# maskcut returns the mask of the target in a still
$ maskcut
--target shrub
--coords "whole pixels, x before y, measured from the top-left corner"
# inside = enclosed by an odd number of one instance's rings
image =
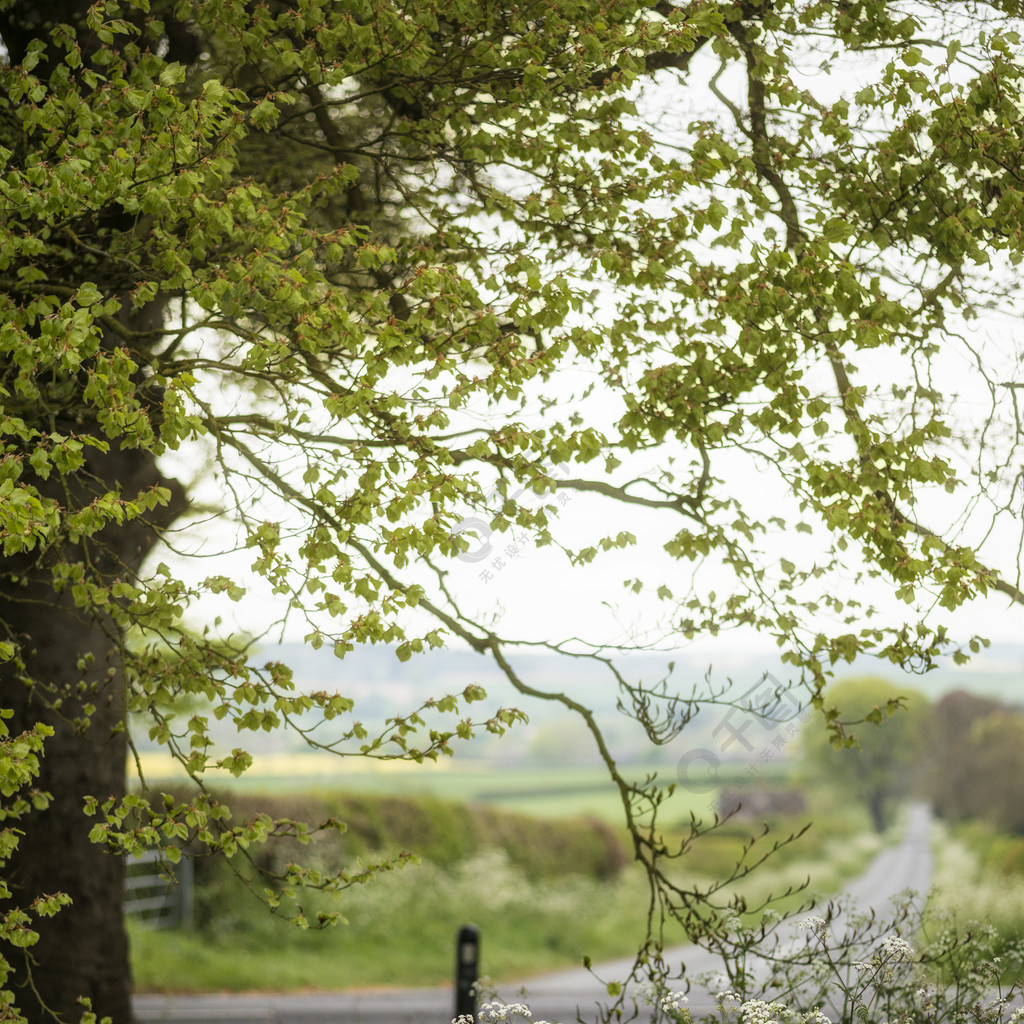
[[[278,795],[232,794],[233,820],[244,820],[260,813],[307,822],[312,826],[337,818],[347,825],[343,833],[333,829],[315,831],[307,844],[292,836],[271,837],[265,844],[240,853],[228,866],[196,849],[197,926],[231,928],[240,910],[234,873],[259,893],[264,887],[259,876],[282,877],[290,865],[299,861],[323,872],[356,871],[363,859],[385,857],[397,862],[411,854],[449,871],[492,850],[500,850],[508,863],[532,882],[549,881],[576,874],[602,881],[615,877],[628,862],[628,853],[613,828],[593,818],[566,819],[556,824],[487,807],[460,804],[428,797],[406,798],[331,793],[324,795]]]

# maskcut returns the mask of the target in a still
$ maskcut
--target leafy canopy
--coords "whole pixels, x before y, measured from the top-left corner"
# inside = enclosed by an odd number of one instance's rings
[[[286,665],[258,665],[208,625],[190,633],[181,623],[212,594],[240,603],[259,579],[313,647],[330,644],[341,659],[360,644],[390,644],[402,660],[449,642],[491,655],[522,695],[560,701],[583,716],[623,794],[624,810],[653,883],[652,920],[713,902],[713,894],[680,888],[663,872],[670,850],[650,828],[659,791],[622,777],[587,706],[529,682],[515,662],[516,644],[546,645],[606,670],[655,743],[677,736],[700,702],[629,678],[611,659],[605,632],[573,643],[548,622],[531,635],[508,636],[455,587],[453,569],[524,536],[578,567],[650,539],[665,568],[629,576],[626,591],[658,598],[666,647],[733,628],[770,634],[816,702],[832,666],[865,653],[923,671],[953,642],[938,616],[994,589],[1019,602],[1016,567],[989,564],[957,522],[972,502],[1003,508],[1018,431],[1010,413],[1019,348],[1004,338],[985,348],[972,326],[989,305],[1016,312],[1022,224],[1020,20],[997,4],[845,2],[480,2],[99,0],[81,22],[47,25],[3,66],[0,382],[0,536],[6,558],[44,570],[52,588],[119,634],[129,704],[195,780],[246,771],[251,755],[215,749],[208,718],[233,721],[240,730],[273,730],[316,710],[335,731],[305,731],[310,744],[357,756],[434,758],[481,726],[500,733],[522,715],[509,709],[451,724],[482,693],[475,686],[371,730],[344,694],[298,692]],[[230,852],[295,823],[230,824],[219,804],[96,796],[93,838],[125,851],[186,835]],[[247,557],[244,571],[183,572],[168,525],[185,474],[196,519],[228,523]],[[631,513],[638,525],[576,538],[559,524],[559,498],[570,493]],[[907,606],[907,621],[875,618],[861,584],[880,577]],[[165,544],[139,565],[116,539],[150,522]],[[742,500],[734,467],[776,482],[784,500]],[[953,402],[975,385],[990,404],[983,420],[964,421]],[[130,455],[164,476],[138,488],[112,466]],[[955,349],[967,357],[954,380],[942,380],[941,363]],[[20,665],[22,638],[0,636],[0,654]],[[182,698],[202,698],[209,712],[180,712]]]

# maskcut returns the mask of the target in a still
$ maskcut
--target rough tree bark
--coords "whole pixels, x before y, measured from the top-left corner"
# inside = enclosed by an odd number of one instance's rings
[[[131,1020],[128,948],[123,919],[123,859],[88,841],[89,825],[82,812],[86,796],[123,796],[125,740],[123,730],[124,696],[116,646],[102,623],[83,620],[67,594],[55,597],[44,581],[32,581],[14,590],[6,573],[0,615],[28,649],[24,672],[35,684],[9,670],[1,676],[6,701],[14,710],[13,730],[18,731],[42,720],[55,730],[46,747],[54,753],[43,760],[39,787],[52,795],[50,804],[23,823],[24,835],[10,867],[10,881],[16,900],[25,905],[42,892],[64,891],[74,902],[56,917],[38,922],[39,943],[29,949],[4,951],[15,967],[19,1006],[30,1020],[44,1020],[48,1009],[71,1021],[80,1015],[79,996],[87,996],[96,1010],[118,1022]],[[97,706],[88,730],[75,725],[85,699]],[[90,653],[94,660],[85,672],[76,671],[76,661]]]
[[[130,960],[123,914],[124,859],[89,840],[90,820],[84,813],[86,798],[119,798],[125,794],[126,732],[126,683],[121,664],[122,636],[112,618],[84,612],[75,604],[71,587],[55,588],[52,565],[86,563],[92,579],[129,579],[137,573],[158,535],[184,507],[182,487],[161,474],[151,453],[112,446],[110,453],[92,455],[74,481],[33,481],[67,507],[81,507],[94,497],[116,490],[128,499],[154,486],[169,487],[174,499],[149,517],[104,530],[87,541],[44,548],[0,561],[0,619],[7,637],[21,645],[21,659],[0,666],[4,706],[14,710],[10,728],[16,734],[41,721],[54,728],[41,765],[38,788],[50,795],[49,805],[19,824],[24,834],[8,871],[15,902],[25,905],[42,893],[65,892],[74,902],[55,917],[38,921],[39,942],[26,950],[4,949],[15,970],[14,986],[20,1009],[30,1020],[79,1019],[82,996],[89,999],[95,1012],[120,1024],[132,1022]],[[79,422],[73,410],[63,410],[40,429],[100,434],[97,425]],[[131,329],[152,329],[160,323],[161,308],[155,303],[130,322]]]

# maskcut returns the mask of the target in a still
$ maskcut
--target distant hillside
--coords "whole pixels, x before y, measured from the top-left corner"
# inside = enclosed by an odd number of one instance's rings
[[[517,693],[489,659],[467,650],[432,651],[402,664],[388,648],[360,648],[339,661],[327,647],[317,651],[296,642],[259,650],[252,659],[257,665],[276,659],[292,666],[299,689],[337,691],[355,700],[355,717],[371,727],[393,715],[408,714],[428,698],[459,692],[475,682],[488,690],[488,701],[463,709],[477,719],[486,718],[499,706],[522,708],[529,716],[530,724],[517,726],[501,740],[483,733],[459,750],[460,757],[508,763],[592,763],[597,757],[583,722],[556,702],[531,700]],[[544,691],[565,693],[597,713],[616,758],[635,763],[668,764],[694,750],[708,749],[724,760],[755,760],[770,746],[777,757],[783,753],[779,738],[792,735],[799,723],[797,701],[803,694],[798,689],[779,706],[779,723],[743,718],[743,712],[710,705],[692,720],[678,739],[664,748],[653,747],[638,724],[617,707],[622,695],[608,668],[593,660],[565,658],[554,655],[523,654],[514,662],[525,683]],[[628,681],[654,687],[663,682],[669,694],[706,696],[723,691],[734,701],[744,701],[790,682],[794,673],[773,654],[761,656],[727,649],[716,659],[683,652],[675,655],[640,654],[622,658],[618,665]],[[922,692],[934,700],[957,688],[1024,707],[1024,645],[1000,644],[981,653],[966,666],[947,664],[923,675],[901,674],[891,666],[865,659],[836,669],[837,678],[874,673]],[[303,750],[301,738],[286,733],[239,736],[227,722],[213,723],[217,737],[232,746],[242,741],[250,750]],[[667,705],[655,703],[651,713],[664,717]]]
[[[261,648],[255,660],[275,658],[291,665],[301,686],[333,688],[392,708],[397,702],[438,692],[459,690],[476,681],[490,689],[511,688],[489,658],[467,650],[437,650],[417,656],[401,664],[389,648],[364,646],[339,660],[326,648],[316,651],[300,643],[285,643],[277,648]],[[1024,705],[1024,644],[994,644],[960,667],[950,661],[925,674],[901,673],[889,664],[868,659],[836,669],[837,678],[872,673],[897,681],[902,677],[914,681],[913,686],[936,698],[956,688],[982,695],[1010,698]],[[724,651],[718,658],[695,656],[686,652],[630,655],[618,661],[628,679],[652,681],[668,678],[677,692],[689,692],[694,685],[705,692],[708,685],[719,686],[731,679],[737,687],[752,686],[767,672],[783,682],[794,672],[774,655]],[[575,697],[590,697],[593,706],[615,706],[614,684],[607,669],[591,660],[525,653],[514,662],[528,684],[563,690]],[[668,664],[675,663],[670,675]]]
[[[356,701],[356,715],[368,722],[410,710],[428,697],[457,692],[476,682],[488,691],[487,707],[520,706],[530,715],[530,726],[518,727],[501,742],[504,748],[526,749],[554,723],[566,721],[568,714],[558,703],[530,700],[517,693],[489,659],[470,651],[448,650],[432,651],[403,664],[386,648],[361,648],[340,661],[324,648],[317,652],[300,644],[286,644],[276,649],[264,649],[258,657],[275,657],[291,665],[301,688],[338,690]],[[728,652],[716,661],[683,653],[672,655],[638,654],[619,661],[626,680],[654,685],[664,682],[669,693],[706,695],[724,690],[735,700],[750,692],[761,694],[767,685],[786,684],[794,673],[775,656]],[[639,727],[616,707],[622,696],[609,670],[596,661],[524,653],[515,663],[525,683],[542,690],[565,693],[600,715],[620,756],[640,756],[651,747]],[[893,666],[867,659],[836,669],[837,678],[874,673],[922,692],[934,700],[957,688],[1024,707],[1024,645],[993,645],[962,667],[949,663],[923,675],[898,672]],[[690,748],[721,734],[723,708],[709,707],[687,726],[686,739]],[[483,743],[479,753],[493,756],[495,744]],[[561,740],[568,742],[573,736],[564,733]]]

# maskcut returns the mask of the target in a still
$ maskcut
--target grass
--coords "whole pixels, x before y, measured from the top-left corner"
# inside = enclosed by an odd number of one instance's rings
[[[866,812],[855,806],[843,806],[838,812],[827,798],[814,803],[805,816],[779,820],[773,823],[771,832],[752,847],[749,859],[756,861],[775,841],[799,830],[809,820],[811,828],[794,841],[783,845],[749,874],[726,887],[718,897],[720,902],[738,896],[752,910],[741,916],[746,924],[758,924],[765,903],[778,913],[791,913],[839,893],[847,881],[861,873],[887,842],[892,841],[898,833],[895,829],[881,837],[871,830]],[[677,879],[688,884],[706,886],[719,878],[735,864],[746,843],[754,836],[760,836],[761,829],[749,823],[730,821],[715,831],[702,837],[680,864]]]
[[[933,877],[934,894],[929,903],[929,910],[942,912],[966,927],[974,921],[993,927],[1005,941],[1016,941],[1024,934],[1024,874],[1006,871],[985,861],[992,846],[1008,838],[975,823],[953,829],[940,822],[935,827],[935,865]]]
[[[468,921],[481,927],[482,971],[498,981],[520,978],[541,971],[580,964],[585,954],[597,960],[633,954],[645,929],[646,883],[635,864],[607,882],[576,875],[553,879],[528,878],[501,850],[487,849],[446,868],[427,862],[379,877],[372,885],[348,890],[339,906],[349,923],[322,931],[302,931],[271,915],[236,886],[217,891],[214,912],[196,933],[132,930],[136,988],[141,991],[213,991],[335,989],[382,985],[426,986],[451,983],[456,931]],[[817,814],[818,824],[798,842],[785,847],[736,889],[753,902],[810,878],[813,889],[828,895],[864,866],[881,841],[857,833],[863,821],[846,811]],[[735,860],[751,830],[742,823],[733,822],[697,841],[684,861],[687,881],[706,881]],[[788,909],[803,902],[807,893],[790,898]]]
[[[994,976],[1005,989],[1020,983],[1024,969],[1024,873],[1016,856],[1011,861],[1014,870],[1007,870],[1005,851],[1018,845],[1021,837],[1002,835],[982,822],[969,822],[952,827],[940,821],[934,825],[933,838],[934,865],[932,889],[917,943],[921,949],[933,948],[947,951],[936,972],[942,984],[953,985],[956,973],[972,965],[981,965],[994,970]]]
[[[498,851],[488,851],[448,872],[427,862],[381,878],[369,886],[350,891],[341,906],[348,923],[328,930],[302,932],[258,908],[232,903],[233,912],[202,934],[132,930],[136,988],[142,991],[290,990],[304,988],[339,989],[387,984],[426,986],[451,982],[456,932],[469,921],[481,927],[482,970],[497,981],[581,961],[585,952],[599,958],[627,952],[621,930],[636,935],[642,926],[642,880],[635,870],[610,883],[579,877],[532,883]]]

